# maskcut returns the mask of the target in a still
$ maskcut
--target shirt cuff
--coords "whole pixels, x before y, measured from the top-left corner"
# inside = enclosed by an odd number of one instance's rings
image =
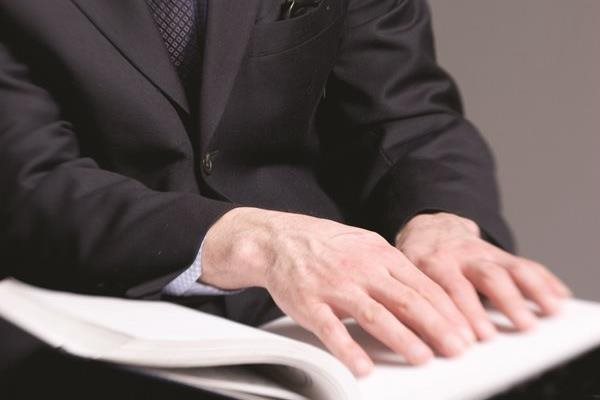
[[[235,294],[241,292],[241,290],[229,291],[219,289],[209,285],[205,285],[198,282],[202,274],[202,267],[201,258],[204,240],[201,245],[198,253],[194,261],[189,268],[166,285],[162,290],[162,294],[171,296],[180,297],[198,296],[225,295]]]

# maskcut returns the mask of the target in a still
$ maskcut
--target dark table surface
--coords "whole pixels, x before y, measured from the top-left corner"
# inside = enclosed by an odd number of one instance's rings
[[[173,383],[151,378],[107,364],[74,358],[52,349],[13,326],[0,319],[0,399],[42,399],[129,400],[142,399],[146,400],[165,399],[224,400],[226,398]],[[579,400],[600,400],[600,347],[562,366],[554,369],[530,381],[494,397],[489,400]]]

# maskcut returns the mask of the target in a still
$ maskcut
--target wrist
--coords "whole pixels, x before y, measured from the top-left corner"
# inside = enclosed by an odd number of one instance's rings
[[[440,212],[418,214],[410,219],[406,224],[397,234],[395,238],[395,244],[397,245],[403,241],[404,239],[411,231],[432,228],[438,229],[442,228],[448,231],[458,232],[459,231],[465,234],[481,237],[481,231],[478,224],[472,220],[455,214],[440,211]]]
[[[202,258],[203,273],[201,278],[202,282],[222,289],[231,290],[254,286],[264,286],[266,265],[269,257],[265,250],[267,241],[266,235],[260,224],[264,219],[265,210],[248,207],[238,207],[224,214],[208,231],[204,239]]]

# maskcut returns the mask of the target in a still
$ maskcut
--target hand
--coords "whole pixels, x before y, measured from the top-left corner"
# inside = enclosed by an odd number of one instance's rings
[[[493,336],[496,330],[489,320],[479,299],[477,291],[486,296],[494,306],[506,315],[520,331],[528,329],[536,325],[536,317],[527,306],[525,299],[533,300],[543,314],[554,314],[559,310],[562,300],[571,295],[568,288],[544,266],[533,261],[510,254],[486,242],[480,238],[479,228],[473,221],[448,213],[416,215],[396,236],[396,247],[400,250],[422,271],[443,288],[468,320],[476,335],[481,339],[487,339]]]
[[[467,322],[443,289],[415,267],[404,255],[376,233],[327,220],[303,215],[248,208],[237,208],[225,214],[209,231],[204,240],[202,282],[225,289],[235,289],[251,286],[262,286],[268,290],[279,307],[301,325],[316,334],[330,351],[359,375],[367,374],[373,366],[365,351],[351,338],[340,318],[352,317],[369,333],[411,363],[420,364],[433,357],[432,349],[445,356],[453,356],[462,352],[475,338]]]

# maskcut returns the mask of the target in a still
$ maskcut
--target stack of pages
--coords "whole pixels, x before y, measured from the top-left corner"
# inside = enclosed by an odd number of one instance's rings
[[[514,333],[510,328],[510,324],[497,313],[490,312],[502,333],[494,340],[477,344],[462,356],[454,359],[437,359],[424,366],[412,367],[366,334],[350,320],[347,324],[352,334],[367,350],[376,362],[376,369],[368,377],[358,380],[337,360],[323,349],[316,338],[288,318],[278,319],[258,329],[246,326],[170,303],[130,300],[80,295],[37,288],[12,279],[0,281],[0,316],[51,345],[75,356],[108,362],[238,399],[320,400],[483,399],[528,379],[600,345],[600,304],[570,299],[560,315],[542,320],[535,330],[525,333]]]

